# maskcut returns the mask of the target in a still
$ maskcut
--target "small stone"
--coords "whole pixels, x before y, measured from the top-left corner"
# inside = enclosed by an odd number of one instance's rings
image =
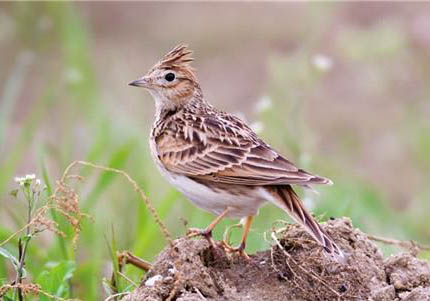
[[[154,286],[156,281],[160,281],[164,278],[160,275],[156,275],[150,278],[145,281],[145,286]]]
[[[372,292],[372,294],[370,300],[375,301],[390,301],[395,300],[396,296],[395,290],[393,285],[389,285],[376,290]]]

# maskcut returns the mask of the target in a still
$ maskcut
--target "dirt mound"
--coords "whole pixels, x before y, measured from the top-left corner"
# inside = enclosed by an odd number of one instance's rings
[[[324,252],[300,226],[292,225],[272,236],[274,243],[271,249],[251,255],[251,259],[247,262],[244,258],[229,257],[220,249],[212,250],[205,240],[193,240],[182,238],[175,241],[175,248],[166,248],[157,258],[152,269],[147,275],[140,287],[124,300],[174,300],[179,301],[224,300],[234,301],[245,300],[370,300],[374,301],[409,300],[430,300],[430,264],[418,259],[407,253],[394,256],[384,260],[381,251],[360,231],[353,228],[349,219],[344,218],[330,221],[323,226],[346,254],[346,263],[338,262]]]

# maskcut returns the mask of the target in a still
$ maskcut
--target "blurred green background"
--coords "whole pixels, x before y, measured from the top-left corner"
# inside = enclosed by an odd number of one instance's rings
[[[336,185],[318,188],[320,195],[300,190],[307,207],[324,220],[331,216],[349,216],[357,227],[369,233],[405,240],[412,239],[425,243],[430,241],[430,7],[427,3],[71,3],[0,3],[0,242],[25,224],[25,205],[7,194],[16,187],[13,176],[34,173],[53,187],[68,163],[78,159],[123,169],[138,181],[175,237],[184,235],[187,226],[205,227],[213,217],[195,208],[159,175],[149,155],[148,136],[154,113],[153,101],[146,91],[127,86],[128,82],[142,75],[163,55],[179,42],[186,42],[195,52],[195,67],[206,97],[214,106],[241,115],[271,144],[303,168],[332,179]],[[102,277],[111,277],[111,260],[107,243],[114,228],[118,249],[127,249],[149,261],[167,244],[148,211],[130,185],[118,176],[84,168],[79,171],[86,179],[76,185],[81,197],[81,209],[94,217],[94,222],[85,222],[76,252],[71,246],[69,237],[62,241],[46,233],[31,245],[27,261],[28,276],[34,280],[47,268],[46,262],[76,262],[76,270],[72,278],[72,296],[87,300],[100,300],[106,296],[101,283]],[[278,219],[288,219],[284,213],[269,204],[261,210],[253,225],[248,248],[250,252],[268,247],[262,235]],[[0,278],[3,283],[14,271],[7,261],[0,257]],[[126,275],[138,282],[142,272],[127,267]],[[226,226],[236,221],[226,220],[216,228],[215,235],[220,238]],[[16,255],[16,240],[4,247]],[[387,255],[396,250],[384,247]]]

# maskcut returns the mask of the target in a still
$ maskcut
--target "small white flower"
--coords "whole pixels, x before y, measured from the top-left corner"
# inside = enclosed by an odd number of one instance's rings
[[[29,184],[31,182],[36,179],[36,180],[36,184],[39,185],[40,184],[40,180],[37,179],[36,178],[35,174],[28,174],[23,177],[15,177],[14,180],[17,183],[21,186],[23,186],[27,183]],[[39,184],[37,184],[38,182],[37,181],[39,181]]]
[[[36,179],[35,184],[36,186],[40,186],[41,184],[41,180],[40,179]]]
[[[262,96],[259,101],[256,103],[255,107],[255,111],[259,113],[266,111],[272,107],[272,101],[270,97],[268,96]]]
[[[321,54],[317,54],[312,58],[312,62],[315,67],[316,68],[321,71],[326,72],[324,71],[329,71],[333,66],[333,60],[329,57],[325,55]]]
[[[73,84],[81,81],[83,77],[81,72],[79,69],[75,68],[69,68],[65,73],[65,77],[67,81]]]
[[[16,177],[15,176],[14,181],[20,185],[18,186],[24,186],[25,182],[26,182],[26,178],[24,177]]]
[[[36,178],[35,174],[28,174],[25,176],[25,180],[31,180],[29,181],[36,179]]]
[[[260,134],[264,129],[264,125],[261,121],[258,121],[251,123],[250,126],[257,134]]]
[[[23,181],[24,180],[26,179],[19,177],[15,177],[14,180],[16,183],[19,183]]]

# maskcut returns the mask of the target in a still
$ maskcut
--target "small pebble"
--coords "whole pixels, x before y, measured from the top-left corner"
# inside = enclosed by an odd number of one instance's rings
[[[160,281],[164,278],[160,275],[156,275],[150,278],[145,281],[145,286],[154,286],[155,282]]]
[[[347,286],[344,284],[342,284],[339,288],[339,292],[343,293],[347,291]]]

